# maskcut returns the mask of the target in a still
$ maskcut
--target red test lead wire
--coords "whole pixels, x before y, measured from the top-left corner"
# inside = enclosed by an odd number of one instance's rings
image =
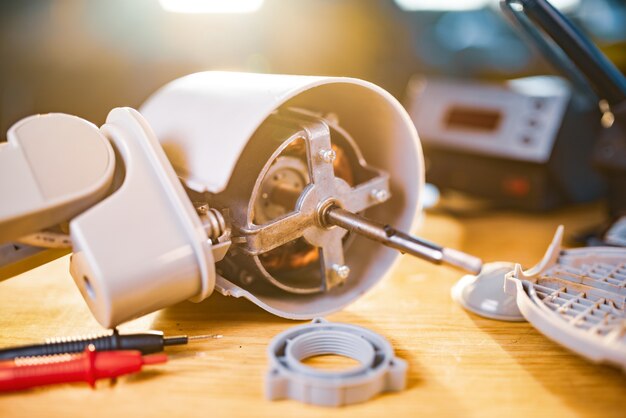
[[[97,352],[91,344],[83,353],[35,358],[20,358],[13,360],[0,362],[0,392],[21,390],[38,386],[63,383],[78,382],[87,382],[93,387],[98,379],[114,378],[124,375],[139,372],[143,365],[163,363],[167,362],[167,354],[154,354],[142,356],[141,352],[132,350]]]

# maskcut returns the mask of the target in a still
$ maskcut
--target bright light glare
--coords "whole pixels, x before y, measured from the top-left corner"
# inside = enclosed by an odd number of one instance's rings
[[[182,13],[249,13],[259,10],[265,0],[159,0],[160,3],[164,10],[171,12]]]
[[[455,11],[480,9],[486,6],[490,3],[490,0],[395,0],[396,3],[401,9],[409,11],[426,10],[444,10]]]

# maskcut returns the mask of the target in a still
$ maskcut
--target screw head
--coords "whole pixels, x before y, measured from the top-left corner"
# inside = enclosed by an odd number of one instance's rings
[[[327,163],[333,163],[336,158],[336,153],[335,151],[331,149],[326,149],[328,150],[321,150],[319,151],[319,155],[322,160]]]
[[[254,280],[254,276],[247,271],[245,270],[241,270],[239,273],[239,278],[243,284],[251,284]]]
[[[209,205],[205,203],[198,203],[195,208],[198,215],[204,215],[208,213],[209,209]]]
[[[389,198],[389,193],[387,190],[383,189],[373,189],[370,193],[371,199],[378,203],[381,203],[385,201]]]
[[[347,279],[349,277],[350,273],[350,269],[347,265],[343,265],[335,264],[332,267],[332,271],[335,276],[342,281]]]

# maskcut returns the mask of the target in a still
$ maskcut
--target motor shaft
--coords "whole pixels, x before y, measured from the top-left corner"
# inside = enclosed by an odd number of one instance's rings
[[[457,250],[443,247],[428,241],[397,230],[390,226],[366,218],[336,206],[331,206],[324,211],[322,219],[328,224],[341,227],[387,246],[423,259],[436,264],[447,264],[475,274],[479,273],[482,267],[482,260],[476,257]]]

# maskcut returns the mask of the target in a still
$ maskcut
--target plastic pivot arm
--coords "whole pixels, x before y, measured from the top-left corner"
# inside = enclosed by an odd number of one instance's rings
[[[30,116],[18,122],[9,129],[6,143],[0,145],[0,243],[11,241],[20,237],[64,222],[84,211],[103,198],[109,190],[115,169],[115,155],[109,142],[95,125],[75,116],[57,113],[44,115]]]

